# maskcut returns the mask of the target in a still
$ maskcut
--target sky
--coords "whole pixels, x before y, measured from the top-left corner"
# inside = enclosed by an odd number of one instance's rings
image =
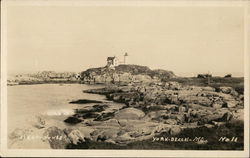
[[[150,67],[152,69],[164,69],[173,71],[176,74],[182,76],[190,76],[200,73],[205,73],[209,72],[215,75],[224,75],[230,72],[234,76],[243,76],[244,68],[244,13],[242,8],[238,7],[205,7],[151,6],[142,6],[138,7],[128,6],[9,6],[7,14],[7,56],[8,72],[31,72],[47,70],[60,71],[72,71],[77,72],[85,70],[89,68],[105,66],[107,56],[116,56],[122,60],[125,52],[127,51],[129,64],[136,64]]]

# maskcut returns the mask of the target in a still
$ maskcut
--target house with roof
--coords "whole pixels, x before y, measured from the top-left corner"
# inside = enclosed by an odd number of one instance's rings
[[[118,63],[118,59],[115,55],[114,57],[107,57],[107,65],[106,66],[110,68],[115,68],[116,65],[117,67]]]
[[[115,56],[111,57],[107,57],[107,63],[106,67],[114,69],[116,65],[117,66],[120,64],[127,64],[128,60],[128,53],[125,53],[124,56],[124,61],[120,62],[119,63],[119,59]]]

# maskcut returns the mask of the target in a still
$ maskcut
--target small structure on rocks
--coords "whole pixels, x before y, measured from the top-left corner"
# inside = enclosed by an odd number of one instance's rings
[[[107,63],[106,67],[113,69],[115,69],[115,66],[118,66],[120,64],[124,64],[124,65],[128,63],[128,53],[125,53],[124,56],[124,60],[121,62],[119,62],[119,59],[115,56],[111,57],[107,57]]]
[[[232,74],[228,74],[223,77],[225,78],[231,78],[232,76]]]
[[[109,68],[110,68],[114,69],[116,65],[117,67],[118,63],[118,58],[114,56],[115,57],[108,57],[107,60],[107,65],[105,65]]]

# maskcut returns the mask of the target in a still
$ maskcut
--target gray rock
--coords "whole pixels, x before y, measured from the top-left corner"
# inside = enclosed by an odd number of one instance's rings
[[[213,102],[212,107],[217,109],[222,108],[222,104],[214,103]]]
[[[164,121],[164,123],[172,125],[176,125],[177,123],[178,122],[174,119],[168,119]]]
[[[220,119],[222,116],[222,114],[209,114],[207,115],[206,115],[202,117],[199,118],[199,125],[202,125],[210,123],[213,121]]]
[[[47,140],[49,143],[51,148],[54,149],[65,149],[69,143],[71,143],[70,139],[67,136],[63,131],[64,130],[62,130],[57,127],[53,126],[54,127],[50,127],[47,129],[46,130],[43,135],[46,141]]]
[[[208,128],[213,128],[215,126],[211,124],[205,124],[204,126]]]
[[[178,126],[175,126],[171,127],[169,132],[171,136],[172,134],[173,136],[178,134],[183,130]]]
[[[119,111],[116,113],[114,118],[118,120],[121,119],[129,119],[134,120],[139,119],[145,116],[145,113],[142,111],[138,109],[134,108],[125,108],[127,109],[123,109]]]
[[[171,114],[170,113],[169,118],[176,120],[178,123],[182,123],[185,122],[185,118],[184,114],[177,113],[179,114]]]
[[[226,107],[231,108],[233,108],[237,106],[238,102],[234,100],[228,100],[230,101],[226,101]]]
[[[76,145],[78,142],[84,142],[85,140],[84,141],[84,136],[79,130],[75,129],[64,129],[64,131],[71,142],[72,143]]]
[[[240,94],[242,95],[239,95],[239,99],[243,101],[244,99],[244,95]]]
[[[239,96],[238,92],[237,92],[234,90],[230,92],[231,95],[235,97]]]
[[[185,106],[181,105],[181,107],[180,105],[178,109],[180,113],[187,112],[188,110],[189,109]]]
[[[233,114],[229,112],[227,112],[222,116],[223,117],[218,120],[222,122],[227,122],[231,120],[233,118]]]
[[[230,94],[232,92],[230,91],[234,91],[235,90],[231,87],[220,87],[219,86],[218,91],[226,94]]]
[[[97,134],[98,132],[96,139],[96,141],[104,141],[111,140],[109,139],[115,140],[116,136],[117,138],[117,132],[118,134],[119,130],[111,128],[112,129],[101,129],[97,130]]]

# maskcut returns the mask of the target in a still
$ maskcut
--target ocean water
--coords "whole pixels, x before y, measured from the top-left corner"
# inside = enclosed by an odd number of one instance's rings
[[[103,86],[97,85],[71,84],[40,84],[36,85],[29,85],[7,86],[8,93],[7,91],[8,103],[7,108],[8,112],[7,116],[8,132],[9,133],[17,128],[22,129],[29,126],[33,122],[34,122],[36,117],[38,116],[46,120],[50,125],[63,126],[69,126],[63,122],[66,118],[74,113],[74,109],[80,108],[88,105],[82,104],[69,104],[70,101],[74,100],[83,99],[87,99],[105,101],[105,96],[100,95],[83,93],[82,91],[88,89],[100,88]]]

